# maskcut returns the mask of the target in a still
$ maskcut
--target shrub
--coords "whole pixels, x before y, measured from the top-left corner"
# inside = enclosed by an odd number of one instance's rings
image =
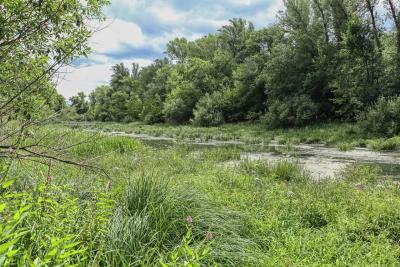
[[[161,122],[163,121],[162,115],[163,117],[162,111],[163,103],[159,95],[157,93],[156,95],[148,97],[145,98],[142,111],[139,116],[145,123],[151,124]]]
[[[211,249],[210,243],[203,242],[196,246],[192,248],[194,241],[192,235],[191,229],[189,226],[187,232],[183,238],[181,244],[175,248],[172,252],[171,251],[166,259],[161,259],[160,263],[162,267],[177,266],[202,266],[202,261],[207,258]]]
[[[390,98],[385,98],[381,97],[376,104],[368,109],[366,113],[359,117],[359,123],[362,129],[367,133],[371,133],[376,135],[380,135],[388,137],[396,135],[400,133],[400,97]]]
[[[194,111],[194,117],[192,123],[197,126],[215,126],[223,124],[225,121],[221,108],[222,105],[221,100],[221,96],[219,92],[217,92],[212,95],[207,94],[202,98],[198,102]]]
[[[0,184],[0,226],[0,266],[61,266],[78,264],[87,265],[90,259],[91,248],[99,248],[101,235],[113,204],[103,196],[98,195],[99,201],[87,200],[89,202],[83,203],[69,193],[73,189],[68,186],[59,186],[48,183],[41,183],[21,192],[11,190],[14,180],[10,180]],[[88,213],[92,216],[82,216]]]
[[[268,128],[289,127],[298,126],[303,126],[314,122],[317,117],[318,109],[317,105],[312,101],[310,97],[306,96],[298,96],[300,97],[295,97],[283,101],[279,100],[275,100],[270,104],[269,109],[267,113],[264,117],[264,120]]]
[[[163,111],[164,116],[166,121],[172,123],[181,123],[188,122],[193,115],[193,110],[199,98],[199,91],[195,89],[191,82],[183,81],[179,83],[172,89],[171,93],[167,98],[164,104]]]

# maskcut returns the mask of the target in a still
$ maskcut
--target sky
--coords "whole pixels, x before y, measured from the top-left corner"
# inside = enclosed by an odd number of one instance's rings
[[[222,26],[227,24],[230,18],[244,18],[254,23],[257,28],[268,26],[275,21],[278,11],[283,9],[283,0],[111,0],[111,4],[103,10],[108,19],[95,27],[103,29],[94,34],[89,41],[92,51],[88,58],[81,58],[74,61],[72,65],[63,70],[63,74],[57,85],[57,91],[67,98],[82,92],[88,94],[98,86],[109,82],[111,74],[111,67],[116,64],[122,62],[129,67],[134,61],[142,67],[149,65],[155,59],[164,57],[166,43],[176,37],[184,37],[190,40],[194,40],[210,33],[214,33]]]

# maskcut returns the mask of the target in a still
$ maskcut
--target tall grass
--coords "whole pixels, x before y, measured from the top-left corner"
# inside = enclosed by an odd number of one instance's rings
[[[226,165],[225,161],[238,160],[241,152],[238,148],[211,148],[201,149],[189,146],[149,147],[140,142],[120,137],[106,137],[94,144],[83,144],[73,149],[71,154],[80,157],[94,157],[98,165],[109,170],[112,181],[92,171],[54,163],[48,178],[48,169],[35,163],[20,165],[17,161],[10,171],[11,182],[0,184],[0,236],[1,240],[0,261],[5,265],[53,266],[59,264],[95,266],[260,266],[398,266],[400,262],[399,220],[400,216],[400,198],[398,184],[378,179],[376,169],[368,167],[354,167],[345,171],[343,180],[312,181],[295,162],[246,161],[236,165]],[[60,129],[73,142],[87,138],[90,134],[74,130]]]

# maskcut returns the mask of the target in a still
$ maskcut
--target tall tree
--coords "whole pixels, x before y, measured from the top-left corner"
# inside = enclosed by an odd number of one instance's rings
[[[382,44],[381,46],[380,36],[380,32],[378,28],[376,17],[377,16],[376,11],[376,6],[378,5],[379,1],[380,0],[364,0],[365,2],[366,7],[369,13],[373,30],[373,32],[375,39],[376,44],[378,49],[381,50]]]

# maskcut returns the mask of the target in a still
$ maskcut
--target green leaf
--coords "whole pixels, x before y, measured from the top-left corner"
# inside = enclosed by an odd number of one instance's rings
[[[58,249],[56,248],[54,248],[54,249],[50,251],[47,253],[46,252],[45,259],[47,260],[53,258],[57,253]]]
[[[82,242],[73,242],[75,243],[68,244],[63,246],[63,249],[68,249],[76,246],[77,245],[78,245]]]
[[[11,248],[11,247],[20,239],[16,238],[15,239],[8,242],[0,245],[0,255],[2,254]]]
[[[9,181],[5,181],[2,185],[2,188],[5,189],[11,186],[15,181],[16,180],[7,180]]]
[[[62,255],[58,258],[63,259],[70,257],[70,256],[85,252],[86,249],[82,249],[80,250],[76,250],[62,254]]]
[[[13,218],[14,220],[18,220],[19,219],[21,214],[20,215],[20,211],[18,211],[14,214]]]
[[[0,213],[5,209],[7,205],[5,203],[1,203],[3,204],[0,204]]]
[[[20,249],[15,249],[10,251],[6,254],[8,258],[12,258],[19,250]]]

